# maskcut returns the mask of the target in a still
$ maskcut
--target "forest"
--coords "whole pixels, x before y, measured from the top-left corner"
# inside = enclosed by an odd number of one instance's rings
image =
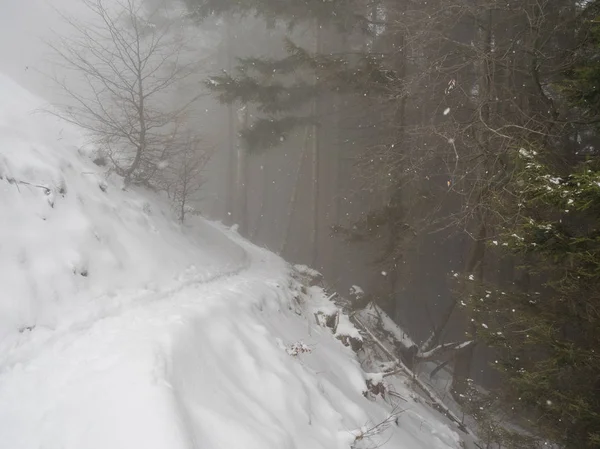
[[[225,29],[222,66],[205,83],[230,112],[230,190],[226,209],[242,232],[293,260],[300,260],[318,269],[338,289],[348,288],[360,278],[368,300],[378,305],[420,344],[419,353],[458,341],[438,364],[452,367],[451,394],[465,408],[486,410],[479,420],[501,447],[533,447],[537,436],[569,448],[600,447],[600,257],[598,143],[600,61],[599,2],[564,0],[434,0],[428,1],[392,0],[302,0],[187,0],[188,9],[198,23],[216,19]],[[269,176],[283,167],[289,191],[283,206],[270,207]],[[521,425],[533,439],[521,438],[509,430]],[[246,45],[262,32],[263,45]],[[277,231],[269,231],[266,223],[277,223]],[[497,424],[503,418],[512,426]]]
[[[52,88],[42,89],[52,102],[43,112],[60,121],[60,143],[65,122],[83,131],[93,149],[93,168],[106,177],[73,201],[73,218],[62,229],[77,235],[86,212],[100,195],[119,191],[89,225],[93,257],[66,250],[69,281],[61,282],[48,304],[64,300],[58,291],[70,282],[95,282],[95,267],[145,269],[148,258],[181,270],[205,244],[209,258],[231,257],[240,266],[231,272],[241,295],[244,285],[259,286],[266,297],[286,282],[268,280],[249,255],[282,268],[242,238],[290,262],[289,285],[306,281],[297,296],[335,301],[343,311],[323,318],[320,309],[308,318],[336,334],[342,315],[375,347],[397,363],[382,378],[401,371],[435,410],[439,411],[464,433],[478,436],[477,448],[514,449],[546,448],[589,449],[600,447],[600,0],[78,0],[86,14],[72,7],[58,12],[68,30],[49,37],[46,50],[54,59],[53,70],[35,69]],[[21,187],[34,204],[52,208],[26,220],[46,221],[71,194],[68,161],[48,175],[33,152],[28,167],[0,159],[0,181],[6,181],[21,214]],[[143,195],[166,198],[176,224],[147,224],[163,218]],[[226,224],[225,232],[205,223],[198,228],[206,235],[190,243],[186,240],[198,216]],[[368,377],[365,397],[395,395]],[[43,294],[45,287],[21,288],[35,310]],[[27,266],[31,252],[16,250],[9,266]],[[339,340],[364,356],[370,351],[345,334]],[[99,245],[114,245],[120,232],[134,244],[117,245],[113,255]],[[19,336],[42,326],[15,319]],[[291,356],[297,358],[314,350],[298,342]],[[146,253],[150,239],[165,255]],[[235,331],[232,311],[220,319]],[[259,273],[249,279],[238,276],[250,267]],[[149,274],[142,288],[152,290],[154,281]],[[366,447],[356,435],[352,448]],[[9,219],[11,233],[22,230]],[[218,295],[234,295],[221,285]],[[244,309],[244,319],[259,319]],[[294,305],[296,291],[286,292]],[[104,236],[94,225],[109,228]],[[310,288],[323,288],[323,298]]]

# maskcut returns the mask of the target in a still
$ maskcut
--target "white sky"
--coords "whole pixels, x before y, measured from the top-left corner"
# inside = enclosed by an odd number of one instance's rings
[[[77,9],[78,0],[0,0],[0,72],[4,73],[29,90],[49,100],[52,98],[52,92],[46,87],[42,77],[34,69],[44,70],[44,62],[47,52],[44,41],[50,37],[53,29],[60,28],[60,21],[53,8],[70,11]]]

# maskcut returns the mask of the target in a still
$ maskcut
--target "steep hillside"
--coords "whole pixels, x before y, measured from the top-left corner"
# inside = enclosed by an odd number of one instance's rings
[[[102,169],[94,165],[75,129],[50,117],[32,113],[41,103],[9,79],[0,78],[0,264],[0,446],[13,449],[218,449],[312,449],[361,448],[444,449],[461,447],[461,437],[441,415],[426,406],[401,378],[384,380],[396,393],[384,399],[366,393],[368,384],[383,382],[379,373],[365,373],[352,349],[341,344],[345,336],[361,337],[345,316],[341,314],[335,334],[317,318],[336,309],[321,288],[304,286],[304,276],[275,255],[240,238],[236,232],[198,218],[184,228],[175,223],[164,200],[145,191],[123,190],[118,179],[107,179]]]

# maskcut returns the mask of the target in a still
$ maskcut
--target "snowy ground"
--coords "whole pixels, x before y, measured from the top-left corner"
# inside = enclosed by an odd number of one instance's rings
[[[183,229],[174,222],[164,201],[145,192],[122,191],[117,180],[106,179],[99,167],[93,165],[76,132],[56,120],[29,112],[39,106],[39,101],[0,74],[0,323],[0,447],[10,449],[259,449],[344,449],[348,448],[443,449],[460,447],[460,436],[441,415],[421,404],[400,378],[393,381],[400,398],[396,404],[363,396],[367,378],[351,349],[344,347],[329,329],[316,323],[315,312],[334,307],[319,288],[304,289],[291,275],[292,268],[276,256],[245,241],[233,231],[198,218]],[[341,318],[338,332],[355,333],[346,316]]]

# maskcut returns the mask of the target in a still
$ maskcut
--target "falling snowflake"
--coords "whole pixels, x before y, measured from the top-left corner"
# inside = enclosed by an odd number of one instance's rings
[[[456,81],[455,79],[451,79],[448,84],[447,88],[445,90],[445,94],[447,95],[454,89],[456,85]]]

